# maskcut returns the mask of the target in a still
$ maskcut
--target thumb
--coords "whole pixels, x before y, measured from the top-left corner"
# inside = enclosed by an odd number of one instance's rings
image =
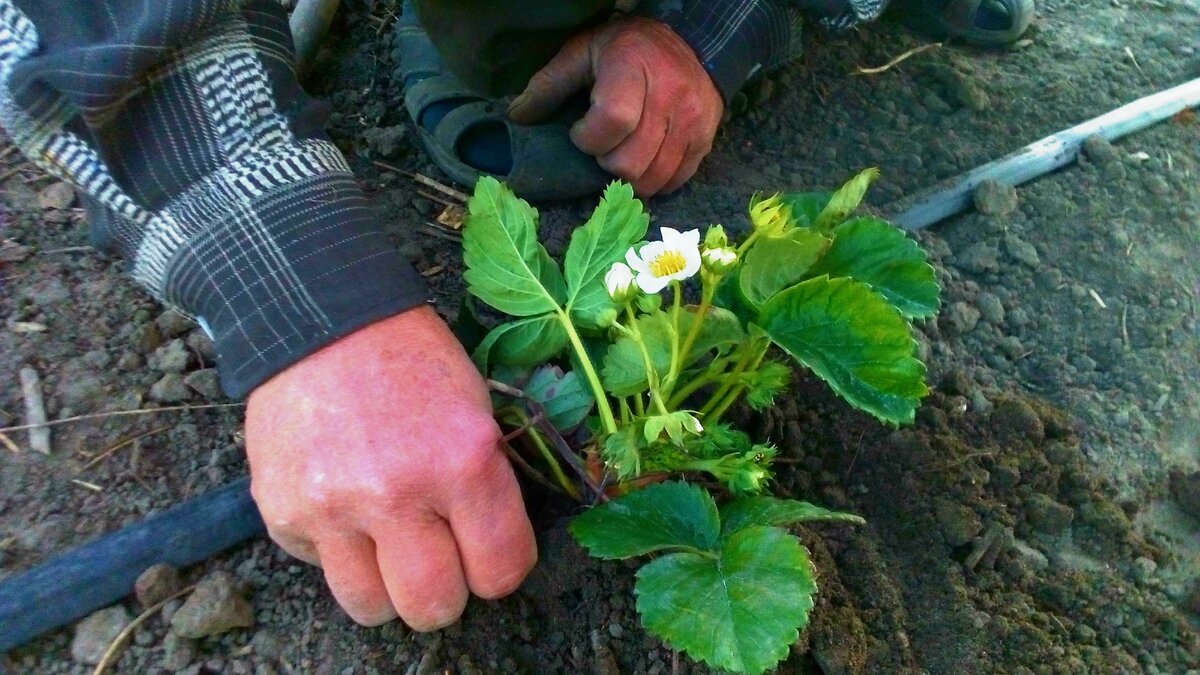
[[[551,61],[532,77],[524,91],[509,104],[508,113],[510,119],[519,124],[531,124],[543,121],[552,114],[575,93],[590,85],[593,79],[590,48],[594,37],[590,32],[573,37],[565,44]]]

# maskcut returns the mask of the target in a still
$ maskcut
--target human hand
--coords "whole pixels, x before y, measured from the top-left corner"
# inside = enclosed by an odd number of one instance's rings
[[[511,103],[508,113],[513,122],[530,125],[548,117],[576,92],[592,85],[589,112],[571,128],[571,139],[583,152],[595,156],[603,169],[630,182],[640,196],[673,192],[691,178],[710,149],[723,113],[724,103],[716,87],[690,46],[666,24],[648,18],[628,17],[598,26],[571,38],[550,63],[532,77],[525,91]]]
[[[399,616],[416,631],[436,630],[458,620],[471,591],[484,598],[498,598],[515,590],[536,561],[536,544],[515,477],[498,444],[500,438],[486,387],[459,343],[432,309],[422,306],[360,329],[289,367],[253,391],[247,403],[246,435],[253,494],[272,538],[290,554],[321,567],[336,599],[356,622],[375,626]]]

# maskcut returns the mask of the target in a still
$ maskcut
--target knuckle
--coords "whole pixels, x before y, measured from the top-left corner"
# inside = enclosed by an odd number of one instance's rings
[[[640,106],[621,100],[611,100],[606,102],[599,102],[599,111],[610,127],[620,132],[630,133],[636,129],[640,119],[641,113]]]

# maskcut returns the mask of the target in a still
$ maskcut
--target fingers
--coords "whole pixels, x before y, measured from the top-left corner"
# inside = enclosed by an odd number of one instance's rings
[[[448,524],[436,514],[430,513],[419,519],[410,519],[402,529],[379,526],[374,528],[376,540],[376,561],[392,604],[403,620],[414,630],[425,632],[439,629],[454,623],[462,613],[469,595],[456,544]]]
[[[461,498],[449,507],[449,522],[460,552],[466,580],[471,591],[484,599],[494,599],[507,595],[516,589],[531,570],[537,559],[536,543],[516,479],[510,466],[500,453],[496,451],[494,458],[468,477],[461,486]]]
[[[356,623],[368,626],[376,626],[396,618],[397,614],[380,572],[374,542],[364,534],[354,533],[322,544],[319,548],[326,581],[338,603]]]
[[[570,133],[571,141],[584,152],[599,157],[610,152],[634,133],[642,119],[648,88],[648,79],[642,68],[631,68],[602,64],[597,73],[591,97],[591,105],[583,118],[572,126]]]
[[[568,40],[553,59],[531,78],[525,90],[511,102],[508,111],[509,118],[519,124],[532,124],[545,120],[573,95],[591,83],[591,60],[589,52],[590,37],[585,33]]]
[[[661,188],[661,193],[668,194],[675,192],[694,176],[702,162],[711,150],[711,142],[697,148],[695,144],[689,145],[680,164],[675,173]]]

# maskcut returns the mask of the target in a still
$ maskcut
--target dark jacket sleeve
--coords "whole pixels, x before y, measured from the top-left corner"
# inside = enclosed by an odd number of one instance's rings
[[[642,0],[637,13],[660,19],[671,27],[693,48],[727,103],[749,79],[762,72],[779,66],[799,54],[801,29],[805,16],[830,29],[841,30],[878,17],[889,0]]]
[[[323,136],[324,108],[299,89],[292,64],[292,45],[285,14],[277,2],[231,2],[227,0],[97,0],[90,2],[39,0],[0,0],[0,122],[22,152],[48,171],[75,184],[84,197],[96,244],[127,257],[134,277],[160,300],[192,316],[215,338],[225,392],[238,397],[302,357],[359,327],[422,303],[427,294],[419,278],[386,238],[339,151]]]

